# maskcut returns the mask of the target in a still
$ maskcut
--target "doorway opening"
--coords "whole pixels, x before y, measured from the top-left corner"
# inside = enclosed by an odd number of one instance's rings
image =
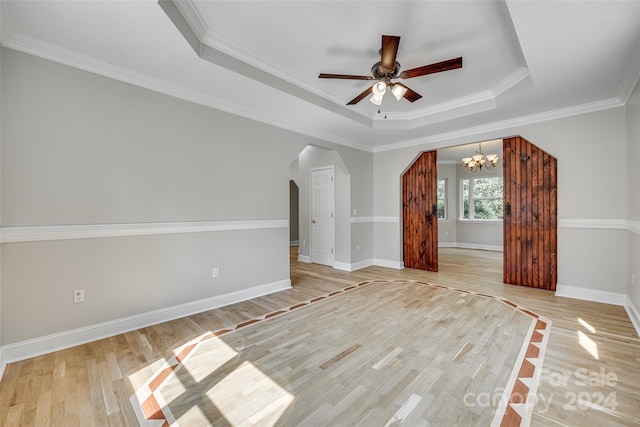
[[[475,144],[422,153],[403,176],[403,242],[405,266],[438,272],[437,254],[443,247],[503,251],[503,282],[524,286],[555,290],[557,279],[557,160],[522,137],[516,136],[483,143],[483,151],[492,154],[502,153],[502,167],[471,170],[460,160],[474,154],[469,152]],[[421,158],[431,154],[431,161],[420,166]],[[428,225],[437,213],[438,224]],[[422,267],[423,258],[435,260]],[[485,148],[493,143],[497,147],[491,152]],[[439,196],[431,189],[441,189]]]

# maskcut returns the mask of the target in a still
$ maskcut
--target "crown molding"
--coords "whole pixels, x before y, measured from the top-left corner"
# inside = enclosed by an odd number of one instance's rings
[[[622,103],[626,105],[640,79],[640,44],[636,49],[628,65],[617,95],[618,99],[620,99]]]
[[[121,67],[117,66],[47,43],[20,34],[16,34],[3,43],[5,47],[102,76],[130,84],[173,97],[257,121],[269,125],[330,142],[364,151],[371,152],[371,148],[360,143],[325,132],[321,132],[303,127],[292,123],[274,119],[237,105],[229,103],[218,98],[195,91]]]
[[[173,1],[175,0],[159,0],[162,2],[169,2],[174,4],[189,26],[201,42],[203,41],[209,31],[209,29],[204,19],[197,8],[194,2],[191,0]]]
[[[374,153],[424,145],[483,134],[541,122],[574,116],[624,106],[620,99],[616,98],[609,99],[563,108],[516,118],[458,130],[429,136],[424,138],[409,140],[403,142],[390,144],[379,146],[373,148]]]
[[[495,109],[501,98],[530,78],[529,70],[525,67],[521,67],[496,84],[493,88],[438,104],[409,113],[395,113],[391,120],[412,121],[419,122],[403,126],[402,128],[413,128],[418,127],[441,120],[442,121],[478,112]],[[385,123],[389,123],[389,119],[374,118],[374,127],[379,128],[386,128]],[[429,116],[434,116],[448,113],[447,117],[439,118],[435,120],[424,120]],[[468,111],[472,108],[473,112]]]
[[[387,115],[384,119],[372,118],[355,109],[345,109],[343,96],[327,89],[320,90],[312,84],[266,58],[256,53],[243,48],[232,41],[221,36],[208,27],[193,0],[173,1],[176,7],[192,30],[198,36],[201,45],[197,53],[201,58],[228,69],[258,80],[276,89],[305,100],[347,118],[358,122],[374,129],[413,129],[435,123],[495,109],[499,98],[529,77],[529,70],[525,67],[520,67],[492,88],[474,94],[407,113],[394,113],[391,117]],[[229,61],[221,54],[233,58],[237,61]],[[256,76],[256,70],[263,74]],[[329,101],[332,105],[323,101]]]

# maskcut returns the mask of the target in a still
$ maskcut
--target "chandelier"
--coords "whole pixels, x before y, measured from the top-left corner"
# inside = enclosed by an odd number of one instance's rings
[[[491,154],[487,155],[485,160],[481,147],[481,143],[479,143],[479,148],[475,155],[471,157],[463,158],[462,161],[467,169],[473,172],[480,170],[484,167],[488,170],[492,169],[497,163],[499,159],[498,154]]]

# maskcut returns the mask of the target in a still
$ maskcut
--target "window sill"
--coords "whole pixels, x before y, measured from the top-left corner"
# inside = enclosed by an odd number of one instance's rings
[[[504,223],[502,219],[497,220],[495,219],[475,219],[471,220],[463,219],[459,219],[456,221],[460,223],[473,224],[499,224]]]

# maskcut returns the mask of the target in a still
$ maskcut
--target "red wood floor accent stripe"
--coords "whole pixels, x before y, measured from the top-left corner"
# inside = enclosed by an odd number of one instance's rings
[[[156,396],[165,381],[178,370],[179,366],[194,353],[200,343],[251,325],[257,324],[300,308],[311,305],[330,298],[373,283],[386,283],[392,285],[396,283],[411,283],[435,287],[495,300],[513,308],[532,318],[536,323],[530,335],[525,338],[524,343],[527,347],[523,359],[515,361],[519,369],[513,381],[513,387],[509,390],[505,390],[505,396],[509,396],[509,401],[502,413],[496,412],[496,417],[500,416],[500,426],[519,427],[525,419],[528,425],[531,415],[531,411],[521,414],[510,404],[522,404],[535,398],[535,393],[530,393],[530,388],[520,380],[520,378],[535,379],[533,390],[537,389],[537,385],[540,376],[546,343],[551,329],[551,323],[547,319],[540,320],[540,316],[506,299],[456,288],[419,281],[398,279],[393,281],[379,280],[374,280],[362,282],[355,286],[351,285],[342,289],[253,318],[230,327],[207,333],[176,350],[177,355],[168,361],[165,366],[158,370],[130,399],[131,403],[141,408],[144,419],[139,421],[143,424],[150,420],[165,420],[163,426],[170,426],[167,415],[171,411],[166,407],[161,407]],[[536,363],[531,362],[537,359]]]

